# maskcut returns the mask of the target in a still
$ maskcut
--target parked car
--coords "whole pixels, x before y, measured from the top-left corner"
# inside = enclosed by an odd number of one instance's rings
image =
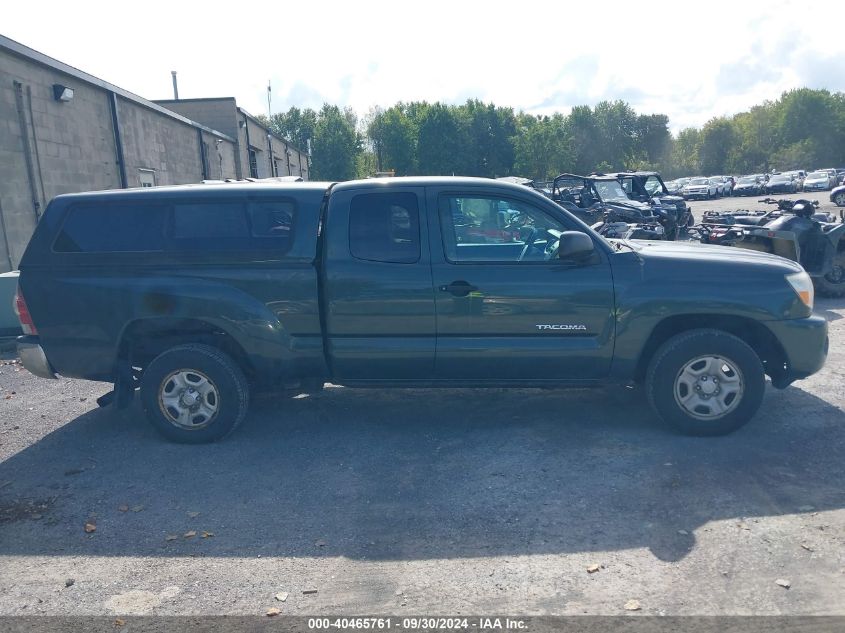
[[[320,183],[250,183],[184,186],[61,195],[48,205],[23,256],[16,305],[25,335],[17,340],[23,365],[37,376],[77,378],[114,383],[116,388],[97,403],[125,407],[138,396],[150,423],[170,440],[192,443],[220,440],[245,420],[251,395],[259,391],[315,391],[328,381],[349,386],[580,386],[640,381],[658,414],[686,434],[721,435],[744,425],[760,407],[768,374],[777,389],[817,372],[825,363],[828,341],[826,318],[813,314],[813,283],[798,263],[771,255],[676,243],[606,241],[550,199],[528,187],[486,179],[435,177]]]
[[[669,194],[676,195],[681,195],[682,190],[689,180],[688,178],[680,178],[665,183],[666,188]]]
[[[764,181],[759,176],[742,176],[738,179],[733,191],[733,195],[738,196],[758,196],[763,194]]]
[[[794,171],[784,172],[784,176],[785,175],[792,177],[796,184],[798,191],[801,191],[803,183],[807,176],[807,172],[803,170],[792,170]]]
[[[728,196],[732,195],[733,184],[734,184],[732,180],[725,176],[711,176],[710,180],[716,183],[718,189],[717,196]]]
[[[696,198],[703,199],[709,199],[717,197],[719,189],[718,184],[712,181],[708,178],[700,177],[690,179],[686,186],[683,188],[682,193],[684,199],[692,199]]]
[[[839,179],[839,173],[837,169],[833,168],[822,168],[815,171],[822,171],[826,172],[830,175],[831,179],[831,187],[835,187]]]
[[[793,193],[797,192],[797,184],[793,178],[784,174],[776,174],[771,176],[764,186],[764,194],[787,193]]]
[[[821,191],[833,189],[833,185],[831,175],[826,171],[812,171],[803,182],[803,191]]]

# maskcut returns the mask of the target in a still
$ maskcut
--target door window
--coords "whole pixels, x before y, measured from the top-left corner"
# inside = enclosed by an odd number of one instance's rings
[[[517,201],[488,197],[443,195],[439,201],[439,211],[445,252],[448,260],[454,263],[473,262],[526,263],[542,263],[556,256],[557,243],[561,233],[567,229],[561,222],[533,206]]]
[[[349,245],[352,256],[361,260],[395,263],[414,263],[420,259],[419,209],[416,194],[401,192],[360,194],[353,198],[350,205],[349,228]]]

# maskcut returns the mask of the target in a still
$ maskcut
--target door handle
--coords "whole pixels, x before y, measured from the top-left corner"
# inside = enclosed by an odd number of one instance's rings
[[[470,294],[470,293],[479,290],[476,286],[472,285],[465,281],[462,280],[458,281],[454,281],[447,285],[443,285],[439,287],[439,291],[448,292],[458,297],[464,297]]]

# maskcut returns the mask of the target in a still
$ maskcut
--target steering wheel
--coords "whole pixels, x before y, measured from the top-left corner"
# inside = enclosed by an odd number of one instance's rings
[[[528,235],[525,239],[525,245],[517,260],[519,262],[521,262],[533,246],[539,231],[536,227],[532,226]]]

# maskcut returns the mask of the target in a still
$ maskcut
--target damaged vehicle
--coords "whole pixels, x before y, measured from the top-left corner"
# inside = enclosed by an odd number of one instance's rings
[[[845,223],[837,223],[835,215],[817,211],[818,201],[775,199],[765,198],[761,203],[777,205],[777,210],[767,211],[741,211],[734,214],[713,212],[705,212],[702,223],[693,229],[703,243],[724,246],[731,246],[773,254],[798,262],[810,276],[819,295],[825,297],[845,297],[845,232]]]
[[[613,174],[622,185],[630,199],[648,203],[655,209],[659,209],[675,216],[675,223],[679,232],[683,232],[694,223],[691,209],[686,203],[683,196],[671,194],[658,172],[650,171],[637,171],[635,172],[618,172]],[[668,239],[676,239],[677,235],[668,237]]]
[[[588,176],[565,173],[556,177],[552,183],[551,190],[553,200],[588,224],[600,234],[605,236],[632,239],[657,239],[674,240],[678,233],[678,227],[674,211],[666,211],[660,205],[640,200],[632,200],[619,180],[613,175],[595,174]]]

